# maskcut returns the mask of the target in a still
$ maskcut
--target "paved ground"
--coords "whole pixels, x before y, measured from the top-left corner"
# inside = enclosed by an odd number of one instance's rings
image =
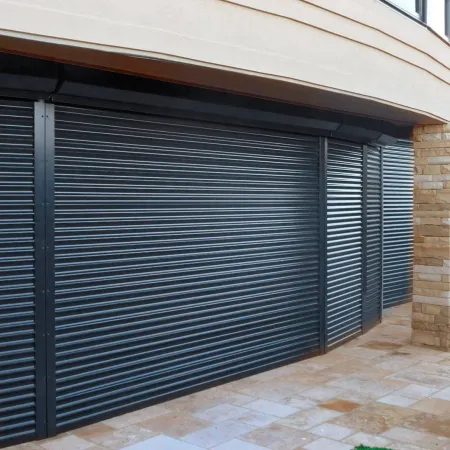
[[[410,346],[410,304],[389,310],[384,322],[366,335],[326,355],[264,373],[118,417],[47,440],[9,448],[16,450],[102,450],[106,449],[149,450],[198,450],[205,449],[226,450],[349,450],[359,444],[376,445],[402,450],[439,449],[450,450],[450,354],[427,349]]]

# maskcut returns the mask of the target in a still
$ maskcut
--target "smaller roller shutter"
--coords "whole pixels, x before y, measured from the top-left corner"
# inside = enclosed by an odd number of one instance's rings
[[[329,348],[352,336],[361,332],[362,314],[362,152],[361,146],[329,139],[328,148],[327,179],[327,324],[327,344]]]
[[[381,150],[377,147],[367,147],[365,150],[365,197],[366,219],[366,242],[365,246],[366,268],[365,280],[366,284],[366,290],[364,298],[364,312],[363,323],[364,331],[367,331],[381,320],[381,304],[382,284],[381,275],[382,269],[381,262],[382,256],[381,252],[382,238],[382,200],[381,177]]]
[[[396,145],[383,147],[383,191],[384,203],[383,282],[384,286],[383,291],[384,307],[389,307],[406,302],[411,301],[412,297],[413,224],[413,182],[414,156],[411,141],[399,141]]]

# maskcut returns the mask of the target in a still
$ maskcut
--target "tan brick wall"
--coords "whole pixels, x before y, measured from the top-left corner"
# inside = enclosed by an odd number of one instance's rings
[[[450,350],[450,193],[450,124],[445,125],[419,126],[414,129],[415,169],[414,190],[414,263],[412,334],[412,343],[429,345],[446,350]]]
[[[415,343],[429,345],[440,348],[449,352],[450,346],[450,337],[449,333],[450,319],[450,307],[446,306],[439,306],[417,302],[413,302],[412,322],[413,334]]]

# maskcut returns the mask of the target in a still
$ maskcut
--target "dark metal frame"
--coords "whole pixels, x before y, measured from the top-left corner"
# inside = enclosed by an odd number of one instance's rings
[[[31,100],[40,99],[84,107],[92,106],[97,108],[144,113],[203,120],[216,123],[227,122],[231,124],[253,123],[255,127],[319,136],[326,136],[363,143],[377,141],[381,146],[389,141],[394,142],[398,138],[408,139],[413,126],[349,113],[325,110],[283,102],[208,89],[101,70],[0,52],[0,59],[5,61],[0,82],[0,95],[13,96]],[[17,74],[22,75],[19,81]]]
[[[367,222],[368,200],[368,147],[364,144],[362,147],[363,166],[362,189],[362,256],[361,260],[362,276],[362,332],[365,333],[369,330],[368,326],[367,311],[367,285],[368,281],[367,274]]]
[[[399,138],[405,139],[411,135],[412,125],[400,127],[386,121],[378,129],[370,128],[375,126],[374,119],[359,117],[353,122],[337,122],[330,112],[326,111],[328,117],[303,117],[300,110],[295,114],[290,105],[276,102],[278,110],[274,113],[261,105],[260,109],[253,105],[244,106],[226,105],[222,106],[200,100],[182,99],[183,107],[177,107],[177,102],[172,98],[156,99],[149,99],[148,103],[142,102],[134,104],[129,94],[138,94],[133,91],[110,89],[111,98],[88,98],[82,90],[79,95],[68,95],[56,94],[51,96],[50,101],[59,104],[82,107],[90,107],[104,110],[163,116],[192,120],[206,121],[211,123],[250,127],[265,129],[276,132],[285,132],[309,136],[334,138],[357,143],[374,142],[384,145],[389,142],[393,143]],[[229,94],[230,99],[238,99],[237,94]],[[322,115],[323,111],[317,110]]]
[[[450,38],[450,0],[446,0],[445,7],[445,31],[446,35]]]
[[[427,23],[427,0],[416,0],[416,11],[420,18],[420,20],[424,22],[425,23]]]
[[[54,164],[55,134],[55,116],[53,104],[46,104],[45,115],[46,119],[45,126],[45,166],[46,182],[45,186],[46,192],[46,271],[45,275],[46,283],[46,288],[47,356],[46,364],[47,368],[47,431],[50,436],[56,434],[56,425],[55,421],[56,409],[55,350],[55,314],[54,291],[55,287],[54,270],[54,186],[55,179]]]
[[[412,13],[396,5],[395,0],[379,0],[383,3],[400,13],[423,25],[425,25],[423,18],[424,17],[423,12],[423,0],[416,0],[415,5],[415,11],[418,17]]]
[[[319,297],[320,319],[320,349],[322,354],[326,352],[327,340],[327,265],[327,169],[328,147],[328,138],[322,137],[319,142],[319,219],[319,256],[320,260],[319,269]]]
[[[381,252],[381,276],[381,288],[380,286],[381,294],[380,292],[381,300],[380,298],[381,306],[381,315],[380,319],[383,320],[384,312],[384,272],[383,268],[384,262],[384,204],[384,167],[383,152],[383,148],[381,145],[380,150],[380,186],[381,194],[380,192],[381,200],[381,216],[380,220]]]
[[[44,438],[47,432],[46,427],[47,382],[46,378],[47,372],[46,366],[47,352],[46,293],[46,216],[46,207],[45,200],[46,196],[45,157],[45,113],[46,105],[42,100],[34,104],[34,207],[35,239],[35,343],[36,399],[36,438]]]

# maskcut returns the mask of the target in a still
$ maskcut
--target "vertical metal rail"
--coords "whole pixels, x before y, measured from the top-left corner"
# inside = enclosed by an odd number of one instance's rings
[[[362,279],[362,330],[364,334],[368,331],[367,322],[368,321],[367,314],[367,285],[368,281],[367,268],[368,268],[367,261],[367,252],[368,248],[367,241],[367,229],[368,225],[367,223],[368,217],[367,213],[368,209],[368,149],[366,145],[362,145],[363,156],[362,161],[363,168],[362,173],[362,256],[361,261]]]
[[[428,0],[422,0],[421,10],[420,12],[422,21],[427,24],[428,20]]]
[[[327,165],[328,143],[328,139],[322,136],[320,140],[319,173],[319,224],[320,230],[319,237],[320,241],[319,246],[319,255],[320,261],[319,268],[320,272],[319,277],[320,327],[320,347],[321,353],[325,353],[327,348]]]
[[[46,325],[46,228],[45,224],[46,220],[45,162],[45,104],[42,100],[34,103],[34,200],[35,272],[35,355],[36,417],[36,438],[45,438],[47,432],[46,425],[47,420],[46,415],[47,390],[46,369],[47,352]]]
[[[424,9],[423,0],[416,0],[415,3],[415,11],[419,17],[420,21],[424,19]]]
[[[381,249],[380,248],[381,256],[381,300],[380,298],[381,306],[381,315],[380,319],[383,320],[384,312],[384,149],[382,145],[380,148],[380,173],[381,205],[380,235],[381,237],[380,241]]]
[[[450,0],[446,0],[445,5],[445,32],[446,36],[450,38]]]
[[[54,182],[55,178],[54,173],[55,133],[55,122],[54,105],[50,104],[45,104],[45,173],[46,177],[45,181],[46,205],[46,264],[45,269],[46,291],[47,331],[47,431],[49,436],[56,434],[56,395],[55,372],[55,331],[54,274]]]

